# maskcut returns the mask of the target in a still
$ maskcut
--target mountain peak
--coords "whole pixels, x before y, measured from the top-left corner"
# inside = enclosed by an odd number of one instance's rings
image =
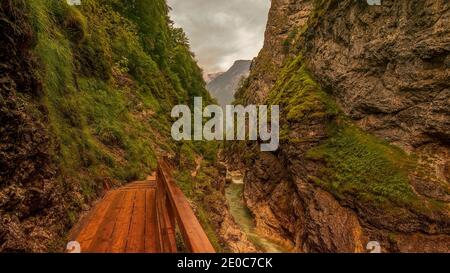
[[[216,77],[208,83],[207,88],[210,93],[213,97],[217,99],[218,103],[223,106],[229,104],[231,104],[234,99],[234,95],[236,92],[238,87],[241,80],[249,75],[250,66],[252,61],[250,60],[236,60],[226,73],[222,73]]]

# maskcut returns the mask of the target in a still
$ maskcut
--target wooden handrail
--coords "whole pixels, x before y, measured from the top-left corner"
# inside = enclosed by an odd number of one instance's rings
[[[157,213],[159,228],[159,243],[160,251],[169,253],[177,252],[176,239],[176,226],[178,226],[183,238],[184,243],[188,251],[194,253],[214,253],[215,251],[202,227],[199,222],[185,196],[176,184],[171,174],[170,168],[165,161],[161,160],[158,163],[156,197]]]

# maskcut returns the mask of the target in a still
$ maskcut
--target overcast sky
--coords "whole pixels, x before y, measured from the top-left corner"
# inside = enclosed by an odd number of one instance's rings
[[[262,48],[267,17],[270,6],[270,0],[168,0],[169,6],[172,7],[171,17],[177,26],[183,28],[190,40],[192,51],[195,53],[200,65],[206,73],[226,71],[231,66],[235,60],[244,59],[251,59],[255,57]]]

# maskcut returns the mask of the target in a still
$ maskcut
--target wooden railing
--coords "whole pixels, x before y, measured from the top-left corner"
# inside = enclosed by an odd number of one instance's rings
[[[215,251],[186,198],[182,191],[178,187],[173,179],[169,165],[161,159],[158,163],[157,178],[156,199],[157,217],[159,228],[159,242],[160,252],[169,253],[177,252],[176,233],[177,226],[183,238],[184,244],[188,251],[194,253],[214,253]]]

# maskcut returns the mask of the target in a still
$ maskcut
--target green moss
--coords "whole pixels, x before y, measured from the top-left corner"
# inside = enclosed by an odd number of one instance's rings
[[[284,40],[282,44],[283,48],[283,52],[286,54],[289,53],[290,48],[293,41],[297,34],[298,30],[298,28],[294,28],[289,32],[288,37]]]
[[[104,181],[112,181],[115,186],[130,181],[142,179],[156,168],[157,154],[178,154],[185,162],[181,164],[186,170],[177,176],[181,188],[198,206],[198,217],[215,247],[220,247],[203,200],[214,179],[202,171],[195,180],[191,177],[191,169],[196,167],[196,158],[202,155],[205,161],[214,162],[218,145],[212,142],[178,143],[172,141],[170,132],[171,124],[170,109],[176,104],[193,102],[192,96],[202,96],[206,104],[212,101],[206,90],[201,71],[189,49],[189,43],[183,31],[173,26],[168,17],[168,8],[164,0],[135,0],[132,4],[125,0],[83,0],[83,5],[76,7],[68,6],[66,1],[46,0],[30,0],[24,2],[26,12],[37,37],[37,44],[34,50],[40,64],[39,77],[44,86],[40,103],[48,110],[48,126],[54,142],[53,160],[58,167],[59,181],[65,187],[74,187],[81,194],[83,201],[70,207],[66,212],[69,225],[74,223],[82,203],[94,200],[103,192]]]
[[[64,21],[64,26],[67,32],[68,37],[74,42],[76,43],[80,43],[81,42],[86,38],[87,34],[87,22],[86,18],[82,15],[80,11],[74,7],[70,7],[68,10],[66,17]]]
[[[314,2],[314,6],[312,11],[308,19],[308,24],[307,22],[308,27],[312,28],[316,26],[319,22],[320,18],[322,18],[327,10],[329,6],[333,1],[331,0],[317,0],[315,1]]]
[[[219,239],[215,228],[210,222],[210,214],[202,207],[198,207],[197,210],[197,216],[208,238],[216,251],[216,252],[223,253],[224,251]],[[214,197],[210,197],[208,198],[212,198]]]
[[[291,137],[293,128],[300,124],[324,124],[324,135],[328,137],[306,153],[306,159],[318,162],[321,169],[313,175],[309,176],[310,181],[334,194],[339,199],[345,199],[351,196],[364,203],[370,202],[381,207],[394,205],[419,208],[419,200],[409,183],[409,175],[417,163],[414,157],[408,155],[398,148],[369,134],[364,132],[348,120],[329,94],[322,89],[308,71],[301,55],[288,63],[280,73],[278,80],[269,93],[268,103],[281,105],[281,123],[280,140],[295,144],[311,141],[308,137]]]
[[[269,94],[268,103],[275,105],[280,105],[286,118],[290,122],[299,122],[304,119],[319,118],[331,118],[337,115],[339,111],[337,107],[330,97],[321,88],[313,79],[302,61],[302,56],[299,56],[283,69],[277,82]]]
[[[320,172],[321,179],[319,184],[342,196],[349,195],[355,195],[360,199],[380,201],[388,201],[400,205],[411,205],[418,200],[409,183],[408,174],[413,166],[415,165],[415,161],[401,150],[370,135],[351,125],[344,122],[343,125],[338,126],[334,125],[330,130],[331,137],[321,145],[308,151],[307,155],[307,159],[323,161],[325,165]]]
[[[190,170],[194,170],[196,167],[196,158],[197,154],[194,151],[194,149],[191,142],[186,142],[181,145],[179,154],[180,156],[179,164],[180,168]]]
[[[167,110],[176,104],[189,101],[192,95],[204,96],[206,101],[210,100],[204,85],[201,72],[190,52],[182,30],[174,28],[169,21],[165,1],[135,1],[139,8],[132,8],[128,2],[120,0],[110,1],[84,0],[82,6],[74,7],[67,5],[65,1],[43,0],[31,0],[26,2],[26,11],[37,34],[37,44],[35,51],[41,65],[40,77],[44,86],[42,101],[49,113],[49,126],[53,133],[57,149],[53,154],[59,166],[63,180],[69,177],[80,186],[83,197],[93,199],[101,186],[100,180],[107,178],[123,182],[146,177],[156,166],[156,155],[154,147],[170,152],[175,152],[177,148],[170,138],[170,114]],[[154,113],[149,116],[142,113]]]
[[[210,205],[222,200],[224,203],[224,196],[213,187],[213,183],[218,175],[215,168],[211,167],[211,163],[204,159],[198,174],[194,178],[190,172],[197,166],[192,166],[193,169],[189,169],[185,168],[175,172],[174,175],[177,184],[187,197],[189,199],[195,204],[195,212],[198,219],[205,231],[209,239],[216,251],[221,252],[225,251],[225,249],[221,243],[216,231],[219,227],[215,226],[213,222],[211,221],[217,212],[212,211],[212,206]],[[188,150],[180,154],[181,155],[187,153],[192,154],[193,152],[192,148],[187,145],[182,145],[184,146],[183,150]],[[193,156],[190,160],[194,160]]]

